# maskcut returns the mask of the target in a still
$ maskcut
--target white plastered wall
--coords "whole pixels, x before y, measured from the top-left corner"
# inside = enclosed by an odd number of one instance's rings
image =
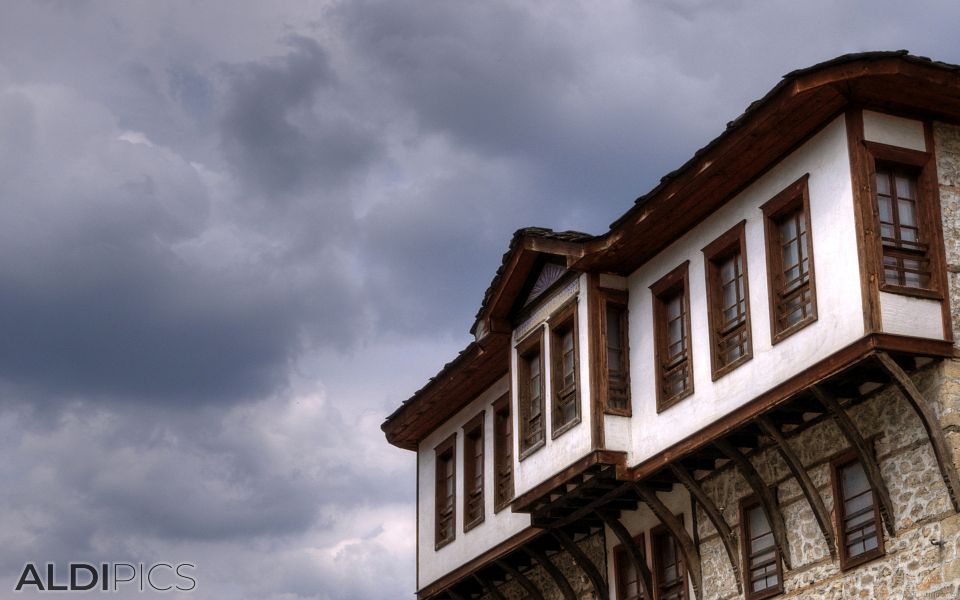
[[[880,300],[882,329],[886,332],[912,336],[944,340],[943,321],[940,302],[936,300],[912,297],[885,292],[880,292]],[[925,152],[926,146],[924,127],[921,121],[870,111],[863,111],[865,140]]]
[[[647,566],[653,571],[651,540],[650,532],[661,523],[645,504],[641,503],[636,511],[625,511],[621,513],[620,520],[632,537],[643,533],[644,551],[647,561]],[[694,526],[691,508],[690,498],[686,491],[678,485],[669,493],[661,493],[657,496],[673,514],[681,517],[684,527],[689,535],[693,538]],[[607,570],[607,577],[610,593],[610,598],[617,598],[616,587],[616,578],[614,556],[614,549],[621,544],[617,537],[609,528],[605,527]],[[692,590],[688,580],[687,598],[693,598]]]
[[[517,404],[519,387],[516,379],[518,358],[515,349],[511,352],[511,372],[513,379],[513,408],[515,432],[515,482],[517,495],[523,494],[590,452],[591,444],[590,378],[589,374],[588,309],[586,298],[586,275],[579,275],[574,286],[568,286],[558,291],[516,329],[514,336],[514,345],[536,328],[542,328],[544,337],[544,409],[545,445],[519,461],[519,429]],[[554,440],[552,434],[552,365],[549,332],[546,321],[553,312],[571,299],[577,295],[577,312],[580,400],[581,421]]]
[[[468,405],[422,441],[418,451],[418,490],[419,496],[418,519],[418,586],[422,587],[432,582],[487,550],[529,527],[530,515],[511,512],[509,506],[494,514],[493,441],[493,403],[509,390],[509,377],[505,375]],[[463,466],[464,448],[462,427],[484,409],[484,490],[485,520],[465,533],[463,529]],[[435,447],[455,432],[457,434],[456,451],[456,537],[454,541],[435,551]]]
[[[627,464],[638,464],[735,410],[746,402],[861,337],[864,333],[852,190],[844,119],[841,115],[725,205],[628,277],[629,281],[630,357],[633,415],[632,420],[632,445]],[[771,340],[763,218],[760,206],[807,172],[809,190],[818,321],[773,345]],[[753,350],[753,359],[712,383],[703,256],[701,249],[742,220],[746,220],[745,227]],[[687,259],[689,263],[690,304],[695,393],[661,413],[657,414],[651,285]]]

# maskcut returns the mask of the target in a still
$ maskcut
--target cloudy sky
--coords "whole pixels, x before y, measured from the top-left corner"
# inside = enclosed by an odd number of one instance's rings
[[[413,454],[387,446],[378,427],[385,416],[469,342],[468,327],[514,229],[529,225],[599,232],[789,71],[847,52],[899,48],[960,64],[960,3],[772,1],[524,2],[383,1],[303,2],[44,0],[0,5],[0,508],[0,598],[8,597],[25,562],[195,562],[199,589],[190,597],[216,600],[409,599],[415,587]]]

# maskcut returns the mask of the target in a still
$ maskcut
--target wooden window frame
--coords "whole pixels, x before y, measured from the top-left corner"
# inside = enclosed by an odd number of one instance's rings
[[[808,185],[809,174],[805,174],[780,192],[760,207],[764,220],[771,336],[771,343],[775,345],[818,320],[818,307],[816,285],[813,234]],[[780,330],[779,325],[777,297],[783,286],[783,269],[781,244],[777,220],[786,214],[799,209],[803,210],[806,229],[807,251],[809,267],[808,283],[811,296],[811,305],[810,314],[796,323]]]
[[[518,410],[518,426],[517,431],[518,435],[519,461],[523,460],[541,448],[546,444],[546,423],[545,402],[546,388],[544,356],[544,335],[542,326],[538,326],[516,345],[517,356]],[[529,420],[527,407],[530,402],[529,395],[529,375],[526,365],[527,359],[534,351],[538,352],[540,389],[539,407],[541,423],[541,434],[538,440],[526,446],[528,422]]]
[[[693,345],[690,317],[690,290],[688,273],[689,261],[684,262],[650,286],[653,302],[653,315],[655,339],[655,363],[657,395],[657,412],[659,413],[673,406],[694,393],[694,382]],[[689,374],[689,385],[682,392],[666,398],[663,384],[664,372],[663,358],[667,350],[665,306],[665,300],[677,293],[681,293],[684,314],[683,323],[687,347],[687,357],[672,367],[673,369],[686,361]]]
[[[751,570],[750,556],[751,552],[750,543],[752,539],[747,516],[748,511],[763,507],[758,496],[752,495],[740,500],[739,515],[741,540],[740,544],[744,600],[763,600],[784,593],[784,577],[782,561],[779,548],[775,542],[772,548],[774,553],[777,570],[778,585],[758,592],[753,592],[750,574]]]
[[[513,465],[514,438],[513,431],[513,412],[511,408],[510,396],[509,391],[493,403],[493,428],[494,442],[493,446],[494,460],[493,484],[494,490],[494,513],[496,514],[509,505],[515,495]],[[508,463],[510,480],[509,493],[501,494],[499,482],[501,470],[505,463]],[[504,437],[507,438],[507,443],[503,442]],[[505,451],[505,447],[510,449]]]
[[[598,333],[599,342],[596,346],[598,366],[597,371],[599,380],[595,384],[599,386],[605,414],[630,417],[632,413],[629,358],[629,319],[628,296],[626,291],[612,290],[601,290],[597,297],[599,306]],[[625,406],[621,408],[610,405],[610,393],[608,343],[608,307],[612,305],[618,307],[622,312],[620,328],[621,332],[621,368],[623,375],[625,391]]]
[[[849,465],[860,461],[855,451],[851,448],[836,455],[830,460],[831,487],[833,498],[833,508],[834,526],[837,533],[838,556],[841,570],[846,571],[881,557],[885,556],[884,529],[876,490],[871,485],[871,491],[873,495],[874,523],[877,537],[877,548],[851,558],[847,552],[846,533],[843,523],[845,516],[844,504],[845,500],[842,495],[841,470]],[[870,453],[874,453],[873,437],[868,442]]]
[[[743,220],[701,250],[704,255],[710,341],[712,380],[715,381],[753,358],[752,329],[750,311],[749,277],[745,230],[746,220]],[[722,323],[722,283],[720,279],[720,264],[734,253],[739,253],[742,272],[740,273],[743,283],[743,295],[745,318],[743,326],[746,338],[745,343],[746,351],[741,356],[727,364],[720,364],[720,345],[723,340],[719,330]]]
[[[435,519],[434,523],[435,529],[435,550],[438,550],[452,542],[456,539],[456,491],[457,487],[456,476],[456,444],[457,434],[455,432],[434,448],[435,456],[435,475],[434,479],[435,489]],[[451,476],[453,489],[451,534],[449,538],[440,538],[441,529],[440,525],[441,517],[441,499],[447,500],[441,497],[441,481],[440,462],[448,454],[453,467]]]
[[[650,549],[652,558],[651,571],[652,579],[651,586],[653,590],[654,600],[661,600],[660,579],[661,556],[657,549],[658,539],[664,538],[674,545],[675,554],[677,558],[677,563],[682,566],[682,573],[681,577],[683,594],[682,600],[690,600],[688,574],[688,568],[678,542],[664,525],[660,524],[650,530]],[[683,524],[683,514],[677,514],[676,518]]]
[[[616,600],[626,600],[625,593],[620,575],[622,562],[633,562],[628,549],[622,544],[618,544],[613,549],[614,584],[616,597]],[[646,561],[645,535],[641,533],[633,537],[634,542],[639,549],[642,556]],[[642,597],[643,592],[640,588],[638,578],[638,586],[639,596]]]
[[[464,533],[484,522],[485,516],[485,435],[484,421],[486,412],[482,410],[463,426],[464,445],[463,456],[464,469],[463,514],[463,529]],[[479,477],[479,485],[475,487],[477,480],[475,457],[470,446],[474,443],[479,443],[480,470]],[[470,497],[479,494],[479,514],[470,520]]]
[[[878,264],[874,265],[881,291],[903,295],[942,301],[946,287],[944,261],[941,250],[944,243],[940,209],[939,190],[933,153],[868,141],[862,141],[867,155],[867,165],[870,189],[870,212],[874,217],[871,227],[873,232],[871,243],[875,245]],[[916,175],[916,196],[917,223],[921,238],[927,247],[924,257],[928,264],[929,272],[929,288],[917,288],[886,283],[884,262],[884,246],[880,229],[878,191],[876,185],[877,165],[910,171]]]
[[[577,302],[575,298],[555,311],[548,319],[548,324],[550,336],[551,384],[550,404],[551,408],[551,439],[555,439],[581,422],[582,418],[579,346],[579,337]],[[574,359],[573,363],[574,377],[573,401],[575,409],[575,414],[568,422],[560,423],[559,419],[560,411],[559,400],[563,389],[562,374],[562,336],[569,330],[572,336]]]

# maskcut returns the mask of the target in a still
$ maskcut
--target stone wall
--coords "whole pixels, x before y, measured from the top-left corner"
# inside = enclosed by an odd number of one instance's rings
[[[948,271],[952,319],[955,339],[960,339],[960,127],[936,122],[933,127],[934,133],[934,141],[937,154],[937,167],[942,215],[942,221]]]
[[[810,508],[779,454],[770,446],[755,452],[750,459],[767,483],[775,484],[786,524],[794,569],[785,572],[783,598],[872,599],[959,598],[960,589],[960,516],[954,513],[929,442],[918,417],[897,389],[891,386],[846,409],[865,437],[873,437],[882,474],[889,488],[894,506],[897,537],[885,539],[885,556],[844,573],[832,558]],[[829,510],[833,510],[829,460],[849,446],[838,429],[830,419],[822,419],[788,441],[809,471]],[[927,367],[913,377],[919,388],[933,401],[955,447],[960,446],[960,433],[953,424],[960,420],[960,361],[948,361]],[[714,528],[701,509],[697,511],[704,575],[704,599],[740,598],[729,561]],[[702,481],[707,494],[718,504],[731,527],[738,532],[738,502],[751,493],[740,474],[725,465]]]

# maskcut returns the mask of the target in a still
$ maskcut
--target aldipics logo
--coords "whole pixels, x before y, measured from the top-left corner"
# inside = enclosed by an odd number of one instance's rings
[[[32,591],[42,592],[89,591],[128,591],[187,592],[195,589],[198,583],[193,575],[196,565],[184,562],[175,564],[163,562],[150,564],[115,562],[96,565],[87,563],[70,563],[66,572],[58,572],[55,563],[45,563],[39,567],[33,563],[26,563],[14,589],[15,592]]]

